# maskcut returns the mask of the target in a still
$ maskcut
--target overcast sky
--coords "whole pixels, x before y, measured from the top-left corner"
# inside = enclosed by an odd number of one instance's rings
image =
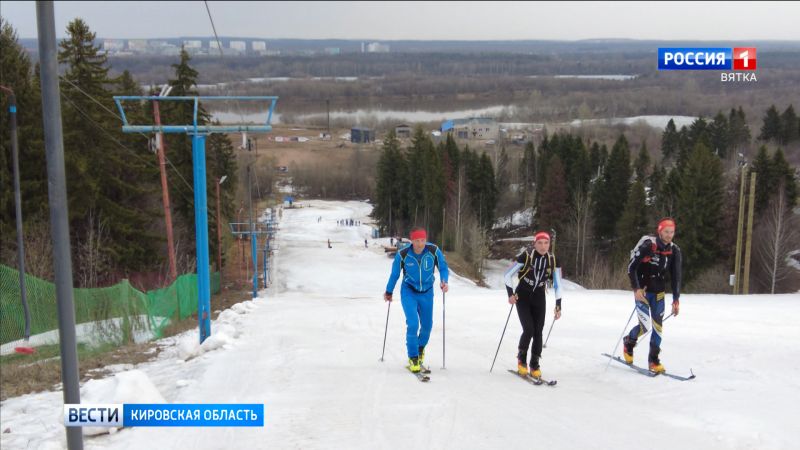
[[[243,37],[320,39],[328,38],[384,40],[572,40],[602,38],[685,40],[800,40],[800,2],[520,2],[374,2],[233,2],[209,1],[209,5],[220,36]],[[81,16],[100,38],[142,38],[196,36],[212,36],[212,30],[204,4],[200,1],[182,2],[163,1],[93,2],[55,2],[57,34],[63,38],[67,22]],[[3,0],[0,4],[0,14],[14,26],[22,38],[36,37],[35,3],[31,1],[19,2]]]

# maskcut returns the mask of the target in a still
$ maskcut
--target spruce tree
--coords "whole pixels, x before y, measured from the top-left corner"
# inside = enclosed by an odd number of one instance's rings
[[[192,136],[184,133],[165,134],[166,146],[166,155],[170,162],[176,177],[171,177],[170,190],[170,198],[173,208],[178,218],[188,230],[193,230],[194,226],[193,169],[192,156]],[[174,70],[174,78],[168,80],[168,84],[172,86],[171,97],[188,96],[197,96],[196,85],[199,74],[190,64],[191,59],[189,54],[182,47],[178,63],[171,66]],[[160,103],[161,120],[162,124],[179,125],[191,125],[193,121],[193,101],[170,101]],[[204,125],[208,123],[210,117],[201,104],[198,109],[198,125]],[[189,242],[190,251],[193,251],[195,233],[189,232],[185,235]]]
[[[720,254],[720,237],[722,223],[723,183],[722,163],[704,144],[698,144],[691,153],[682,176],[678,200],[676,217],[678,230],[676,240],[683,253],[684,278],[688,282],[713,265]]]
[[[780,115],[774,105],[771,105],[766,112],[763,120],[763,124],[758,139],[764,141],[774,140],[779,141],[783,134],[783,124]]]
[[[375,205],[372,214],[382,228],[392,235],[398,231],[404,229],[408,218],[404,215],[405,211],[406,177],[406,161],[401,151],[399,141],[396,136],[394,130],[391,130],[383,142],[383,149],[377,165],[376,196]]]
[[[157,165],[146,161],[147,140],[138,139],[138,148],[121,147],[119,142],[123,139],[118,119],[107,111],[114,107],[112,96],[113,80],[109,78],[107,57],[94,45],[95,35],[82,19],[74,19],[67,27],[67,38],[59,44],[59,61],[66,66],[62,85],[64,117],[64,153],[66,169],[69,175],[67,181],[71,230],[74,238],[81,242],[87,240],[99,229],[104,228],[108,231],[108,245],[100,249],[117,267],[132,270],[142,270],[157,262],[155,249],[158,240],[147,230],[155,213],[150,206],[153,192]]]
[[[638,179],[631,186],[627,202],[617,225],[617,234],[619,238],[620,245],[615,246],[615,260],[617,264],[627,260],[629,256],[629,251],[648,230],[648,209],[646,203],[646,196],[643,182]]]
[[[795,179],[795,169],[786,161],[783,150],[779,148],[774,154],[770,166],[770,173],[769,178],[770,182],[770,194],[773,198],[776,194],[776,192],[782,185],[785,193],[786,205],[788,210],[792,210],[797,202],[798,192],[797,183]]]
[[[548,169],[548,174],[547,181],[542,190],[542,194],[537,212],[538,218],[538,227],[544,229],[550,229],[563,230],[569,215],[569,194],[566,186],[564,182],[565,176],[563,165],[559,156],[555,155],[551,159]]]
[[[800,132],[797,127],[798,117],[795,112],[792,105],[789,105],[781,116],[781,136],[780,140],[783,145],[788,144],[793,142],[798,139]]]
[[[644,141],[641,145],[637,158],[634,164],[635,172],[638,180],[644,183],[647,178],[649,174],[650,156]]]
[[[17,127],[23,224],[47,217],[48,209],[46,165],[42,128],[40,84],[26,50],[20,44],[15,30],[4,18],[0,17],[0,84],[14,90],[17,106]],[[0,97],[0,178],[0,233],[9,244],[0,251],[0,258],[6,258],[7,253],[16,250],[10,246],[15,244],[15,212],[11,142],[8,130],[9,118],[9,96],[4,92]]]
[[[617,223],[626,202],[631,178],[630,153],[627,140],[624,135],[620,135],[613,147],[603,176],[593,194],[593,200],[594,208],[593,212],[596,238],[607,239],[613,238]]]
[[[720,112],[718,112],[708,129],[712,151],[718,156],[723,159],[727,156],[730,146],[730,127],[729,122],[725,115]]]
[[[679,148],[679,136],[673,119],[670,119],[666,126],[664,131],[662,134],[662,143],[661,148],[663,159],[668,161],[676,156]]]
[[[750,130],[746,122],[745,114],[740,105],[738,109],[739,110],[731,108],[728,119],[729,125],[729,141],[732,148],[737,149],[750,143],[751,135]]]
[[[776,181],[773,177],[772,162],[769,156],[766,145],[761,145],[751,167],[751,173],[754,172],[757,174],[755,194],[755,210],[757,214],[763,213],[767,207],[771,196],[774,190]]]
[[[521,198],[523,208],[527,208],[529,203],[530,195],[534,188],[536,181],[536,166],[537,168],[535,148],[533,142],[529,142],[524,146],[522,161],[519,167],[519,172],[521,183]]]

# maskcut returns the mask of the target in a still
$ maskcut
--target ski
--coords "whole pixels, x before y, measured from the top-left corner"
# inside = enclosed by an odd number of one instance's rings
[[[540,383],[548,386],[554,386],[557,384],[557,380],[549,380],[539,377],[541,378],[532,378],[534,377],[531,378],[540,382]]]
[[[406,366],[406,368],[410,373],[414,374],[419,381],[424,382],[429,382],[430,380],[430,376],[420,371],[421,372],[413,372],[410,370],[410,366]]]
[[[430,374],[431,372],[430,368],[423,365],[421,365],[421,370],[420,372],[424,374]]]
[[[526,376],[521,375],[516,371],[508,368],[508,372],[512,373],[518,377],[523,379],[529,383],[538,386],[540,385],[555,386],[557,382],[556,380],[546,380],[542,378],[535,378],[525,375]]]
[[[638,366],[634,364],[629,364],[622,359],[618,356],[612,356],[606,353],[602,353],[602,355],[607,357],[624,365],[646,376],[653,377],[660,375],[664,376],[681,381],[687,381],[695,378],[697,376],[690,370],[690,375],[689,377],[673,374],[668,372],[658,373],[652,371],[646,368]]]

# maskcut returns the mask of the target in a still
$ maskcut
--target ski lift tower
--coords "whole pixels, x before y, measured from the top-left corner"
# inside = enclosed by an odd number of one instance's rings
[[[201,343],[210,336],[210,283],[208,229],[208,215],[206,181],[206,162],[205,149],[206,137],[213,133],[267,133],[272,130],[271,121],[278,97],[272,96],[183,96],[173,97],[151,96],[113,96],[120,113],[123,124],[122,129],[123,133],[162,133],[183,134],[192,135],[193,186],[194,194],[198,296],[198,318]],[[210,125],[198,123],[198,113],[200,102],[216,102],[214,101],[261,102],[269,105],[265,123],[254,125]],[[193,120],[191,124],[166,125],[133,125],[128,122],[122,102],[149,102],[190,102],[193,106]],[[251,232],[251,240],[256,237]]]
[[[247,222],[233,222],[229,223],[232,234],[235,236],[249,235],[251,240],[251,253],[253,264],[253,275],[252,279],[253,283],[253,298],[257,297],[258,284],[257,247],[258,236],[264,235],[269,237],[270,233],[267,222],[256,222],[251,223]]]

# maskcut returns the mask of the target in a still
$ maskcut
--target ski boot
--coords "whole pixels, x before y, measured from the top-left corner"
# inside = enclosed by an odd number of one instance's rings
[[[420,362],[418,357],[411,357],[413,358],[409,358],[409,370],[414,373],[419,373],[421,369]]]
[[[518,368],[517,373],[521,376],[527,376],[528,374],[528,368],[524,360],[525,359],[521,360],[518,359]]]
[[[636,344],[636,342],[632,340],[629,336],[625,336],[623,340],[623,355],[624,359],[627,364],[632,364],[634,359],[633,358],[633,350]]]
[[[419,347],[419,354],[418,359],[419,357],[419,362],[420,366],[423,365],[425,356],[425,347]]]
[[[538,360],[538,358],[531,360],[530,367],[530,376],[537,379],[541,378],[542,374],[540,368]]]
[[[661,363],[659,359],[660,348],[654,345],[651,345],[648,359],[649,363],[649,370],[657,374],[664,373],[666,368]]]

